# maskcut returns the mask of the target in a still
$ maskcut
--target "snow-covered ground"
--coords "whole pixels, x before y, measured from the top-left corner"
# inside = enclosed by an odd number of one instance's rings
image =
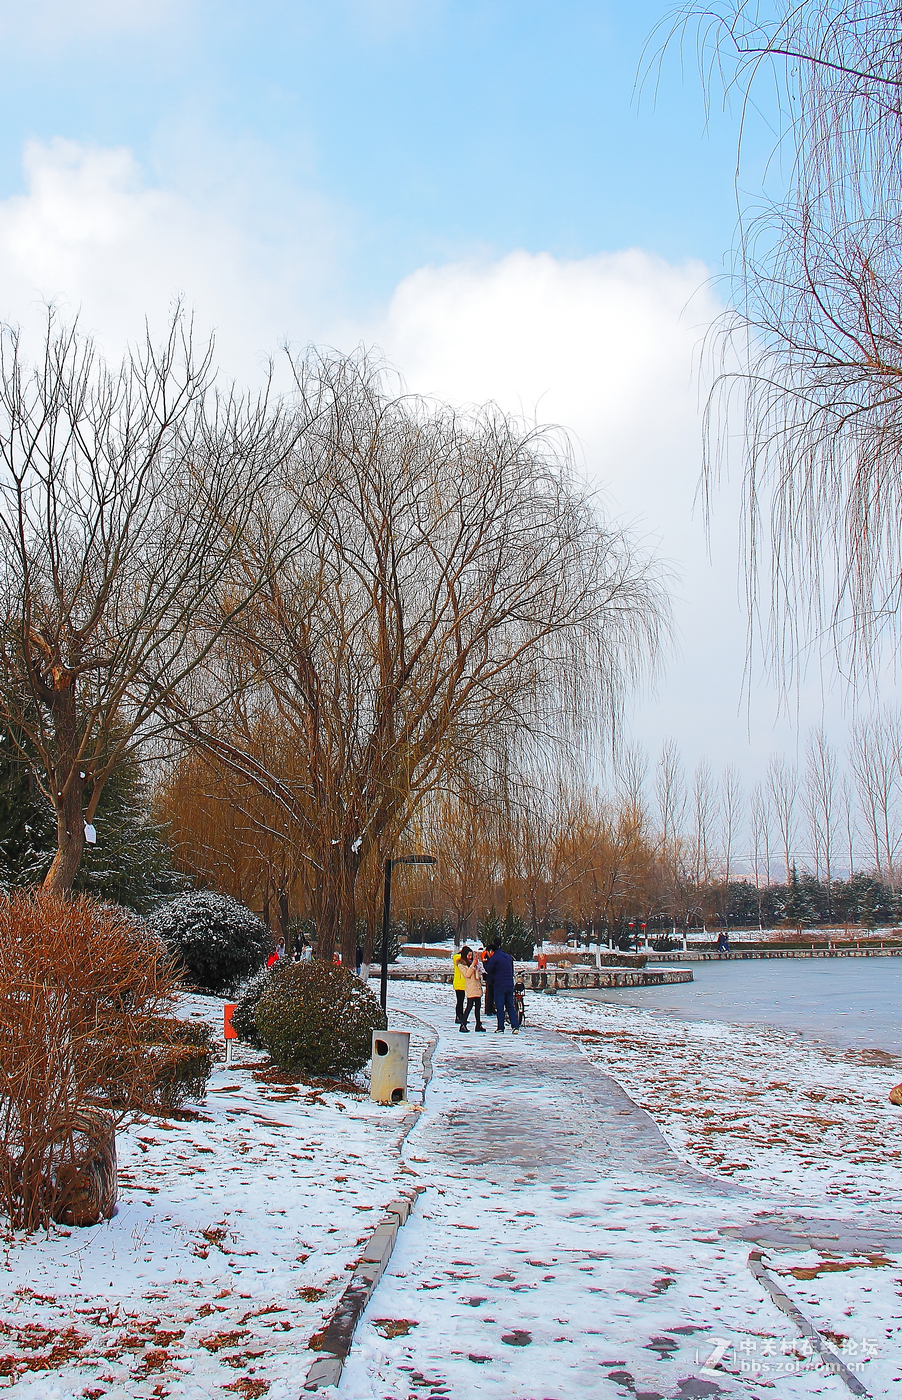
[[[811,1197],[843,1197],[859,1202],[891,1200],[898,1194],[902,1156],[902,1111],[888,1102],[888,1090],[902,1079],[902,1059],[877,1050],[832,1048],[791,1032],[705,1021],[684,1021],[642,1009],[587,1003],[574,998],[535,997],[529,1002],[532,1021],[574,1034],[591,1060],[620,1083],[637,1103],[649,1111],[679,1155],[706,1170],[729,1176],[742,1172],[745,1185]]]
[[[405,1139],[404,1110],[375,1106],[361,1092],[321,1092],[262,1071],[264,1058],[239,1045],[234,1065],[219,1064],[196,1120],[144,1120],[120,1136],[121,1198],[117,1217],[96,1229],[5,1240],[0,1277],[0,1387],[17,1400],[124,1400],[128,1397],[300,1397],[314,1339],[332,1309],[382,1207],[415,1179],[426,1187],[363,1322],[339,1391],[348,1400],[486,1396],[507,1400],[561,1400],[573,1394],[620,1397],[847,1395],[842,1379],[817,1370],[809,1346],[748,1271],[749,1249],[761,1248],[773,1276],[876,1397],[902,1393],[901,1217],[897,1209],[902,1113],[885,1099],[902,1065],[867,1052],[832,1050],[789,1033],[664,1017],[633,1008],[536,995],[528,998],[529,1024],[519,1038],[456,1034],[450,988],[422,983],[392,983],[392,1025],[412,1030],[412,1089],[432,1027],[439,1038],[425,1112]],[[197,997],[187,1009],[221,1026],[221,1002]]]
[[[893,1155],[902,1143],[902,1113],[884,1101],[901,1068],[814,1046],[790,1034],[672,1020],[622,1007],[536,996],[528,999],[529,1025],[516,1040],[457,1036],[447,988],[411,983],[393,995],[435,1025],[440,1037],[427,1113],[405,1143],[405,1155],[429,1183],[361,1327],[339,1394],[349,1400],[405,1400],[416,1395],[467,1395],[512,1400],[564,1400],[564,1396],[848,1395],[842,1379],[823,1371],[813,1350],[748,1270],[750,1250],[761,1247],[769,1270],[873,1396],[902,1393],[902,1228]],[[653,1151],[650,1121],[624,1098],[590,1104],[579,1097],[579,1077],[540,1027],[567,1030],[571,1044],[611,1073],[658,1119],[686,1167]],[[594,1130],[606,1112],[602,1139],[615,1140],[618,1117],[630,1132],[606,1157]],[[570,1115],[554,1092],[567,1077]],[[519,1177],[503,1167],[513,1158],[521,1163]]]
[[[196,1120],[145,1119],[119,1135],[120,1203],[115,1218],[95,1228],[5,1239],[0,1272],[0,1384],[19,1400],[53,1400],[179,1396],[296,1397],[312,1355],[306,1345],[335,1305],[366,1237],[405,1173],[398,1155],[404,1109],[375,1106],[364,1093],[322,1092],[260,1071],[266,1057],[237,1044],[233,1065],[218,1063]],[[192,998],[187,1012],[222,1027],[222,1001]],[[414,1023],[413,1066],[420,1062],[424,1037]]]

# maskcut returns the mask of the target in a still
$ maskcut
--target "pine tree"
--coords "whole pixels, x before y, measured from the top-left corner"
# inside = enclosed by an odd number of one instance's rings
[[[518,961],[530,961],[534,953],[534,942],[532,933],[528,930],[522,918],[514,912],[511,902],[509,902],[504,921],[501,928],[502,947]]]
[[[795,864],[792,865],[791,876],[783,906],[783,921],[787,924],[795,925],[799,930],[816,922],[816,911],[808,891],[799,880]]]
[[[122,761],[106,784],[95,820],[97,844],[88,846],[73,889],[146,913],[163,898],[174,896],[186,888],[187,881],[174,870],[163,827],[151,819],[146,784],[137,762],[131,756]],[[56,820],[51,806],[37,785],[31,765],[9,734],[0,731],[0,887],[38,886],[49,867],[56,847]]]
[[[490,948],[496,940],[500,942],[502,937],[502,929],[495,906],[493,906],[481,923],[479,930],[479,935],[484,946]]]
[[[865,886],[858,906],[858,917],[860,925],[867,929],[873,929],[877,927],[879,922],[877,911],[877,902],[873,883],[869,881]]]
[[[52,808],[35,781],[32,770],[10,734],[0,730],[0,886],[19,887],[39,883],[50,864],[56,845],[56,824]]]
[[[164,827],[152,819],[147,785],[137,761],[129,755],[119,764],[107,782],[95,817],[96,843],[87,847],[73,888],[130,908],[145,915],[162,900],[173,897],[185,890],[189,882],[174,870]]]

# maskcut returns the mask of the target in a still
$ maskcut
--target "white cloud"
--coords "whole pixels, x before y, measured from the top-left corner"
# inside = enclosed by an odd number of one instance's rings
[[[80,314],[84,328],[96,333],[108,354],[114,355],[142,329],[145,316],[159,327],[177,296],[197,311],[202,328],[217,327],[220,357],[230,373],[249,374],[299,310],[317,302],[318,287],[328,284],[331,263],[329,213],[320,205],[284,195],[271,175],[256,182],[235,168],[232,185],[204,183],[202,197],[192,200],[190,161],[182,171],[183,190],[149,185],[130,152],[57,140],[49,144],[30,142],[23,153],[27,192],[0,202],[0,318],[29,325],[45,302],[54,301],[66,315]]]
[[[24,0],[0,0],[0,33],[56,44],[73,39],[101,34],[133,33],[146,34],[183,17],[192,0]]]
[[[656,698],[641,703],[634,717],[633,732],[653,753],[668,734],[678,738],[690,764],[706,753],[716,767],[733,761],[757,780],[771,750],[795,746],[795,727],[777,718],[777,698],[758,678],[750,719],[741,706],[747,622],[738,598],[739,484],[729,482],[715,495],[710,555],[697,494],[702,448],[700,360],[703,337],[722,308],[703,263],[670,264],[639,249],[568,261],[518,251],[492,263],[423,268],[401,282],[382,323],[371,332],[413,389],[459,402],[497,401],[506,409],[569,427],[575,434],[584,475],[604,492],[605,504],[674,564],[681,577],[674,592],[680,656],[669,664]],[[801,699],[803,726],[821,721],[821,689],[815,680]],[[838,698],[827,701],[828,719],[842,729]]]
[[[349,349],[361,341],[382,347],[412,388],[460,403],[496,400],[505,408],[571,428],[585,477],[606,492],[608,508],[632,523],[684,574],[676,603],[683,658],[669,667],[659,701],[643,703],[635,719],[635,733],[654,750],[666,734],[678,736],[691,762],[707,751],[715,765],[735,761],[757,773],[770,749],[793,743],[788,727],[772,732],[773,695],[755,701],[751,749],[739,707],[745,633],[736,587],[736,490],[717,503],[714,560],[708,560],[702,520],[693,508],[700,467],[699,389],[695,373],[702,334],[720,308],[701,263],[673,266],[638,249],[571,261],[517,251],[497,261],[423,268],[401,281],[383,315],[352,326],[335,311],[343,243],[336,212],[295,189],[279,169],[246,152],[185,147],[174,184],[152,186],[128,150],[94,148],[63,140],[26,147],[25,192],[0,202],[0,318],[34,325],[48,299],[80,318],[111,356],[142,329],[145,314],[159,327],[177,295],[197,312],[200,329],[217,327],[218,359],[230,376],[255,378],[261,362],[285,338],[300,346],[311,338]],[[820,720],[817,687],[801,706],[806,724]]]
[[[413,388],[462,401],[497,400],[506,409],[569,427],[580,441],[587,476],[610,487],[621,511],[644,518],[653,530],[660,524],[660,499],[649,500],[649,484],[666,493],[679,514],[688,521],[699,463],[697,392],[692,375],[701,337],[720,307],[707,285],[707,269],[698,261],[675,267],[642,251],[634,250],[571,261],[517,252],[489,265],[467,264],[421,269],[400,283],[377,336]]]

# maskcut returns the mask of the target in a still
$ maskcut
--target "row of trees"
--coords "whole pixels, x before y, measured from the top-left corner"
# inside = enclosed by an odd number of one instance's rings
[[[810,732],[801,763],[773,754],[761,779],[746,795],[735,768],[729,767],[716,779],[704,759],[688,779],[675,744],[665,745],[652,771],[640,753],[629,756],[626,784],[637,803],[644,804],[646,787],[652,788],[650,804],[665,858],[686,868],[698,886],[744,874],[760,887],[777,878],[788,884],[794,868],[805,869],[828,887],[839,876],[868,870],[894,891],[899,884],[902,843],[902,719],[898,711],[885,709],[853,725],[846,753],[839,753],[821,728]]]
[[[666,828],[645,793],[640,760],[633,754],[629,772],[637,786],[610,799],[586,787],[574,789],[561,782],[487,796],[479,788],[427,795],[402,837],[405,847],[438,854],[436,867],[406,867],[394,886],[394,908],[411,941],[473,937],[492,909],[510,912],[536,941],[561,928],[596,936],[635,937],[642,928],[659,935],[670,929],[799,926],[839,922],[871,926],[898,920],[898,893],[872,870],[860,870],[848,880],[820,877],[791,856],[786,880],[740,878],[740,823],[745,803],[735,775],[728,774],[726,788],[733,801],[733,847],[728,859],[729,812],[714,784],[694,783],[674,825]],[[261,841],[258,822],[239,814],[228,785],[204,762],[185,760],[159,795],[158,818],[167,824],[182,870],[193,878],[210,881],[257,908],[284,934],[297,918],[316,916],[303,862],[291,861],[291,842],[270,830]],[[381,868],[373,862],[360,872],[360,936],[368,956],[381,913]],[[682,773],[672,747],[664,752],[673,795]]]
[[[177,317],[161,350],[147,344],[113,372],[75,332],[50,325],[41,363],[30,366],[12,333],[0,345],[0,562],[5,590],[0,708],[0,845],[7,882],[89,890],[143,907],[192,879],[233,893],[284,932],[293,918],[313,919],[323,955],[353,956],[361,922],[370,937],[378,920],[382,862],[402,841],[442,857],[428,897],[408,871],[397,894],[468,932],[491,905],[512,909],[536,935],[558,924],[600,929],[651,921],[728,920],[737,875],[766,890],[778,869],[788,886],[797,867],[831,890],[839,872],[868,869],[894,893],[902,841],[902,721],[887,711],[856,727],[844,766],[821,732],[811,734],[801,773],[779,757],[747,797],[731,768],[716,780],[704,762],[688,778],[673,743],[651,764],[635,749],[619,754],[610,796],[602,798],[581,775],[666,630],[666,599],[656,569],[571,481],[565,441],[524,427],[492,409],[468,417],[395,391],[365,358],[292,360],[293,392],[279,397],[217,392],[207,352],[196,358],[189,330]],[[85,831],[96,825],[101,839],[85,853]]]
[[[492,408],[466,415],[402,394],[364,356],[291,359],[292,392],[251,396],[217,390],[208,349],[196,354],[189,328],[177,315],[162,349],[147,343],[112,370],[77,332],[50,324],[40,360],[29,364],[18,336],[6,331],[0,344],[0,563],[4,601],[0,714],[9,779],[39,793],[53,815],[55,841],[43,887],[57,893],[69,891],[82,873],[86,829],[104,837],[105,796],[131,763],[166,776],[160,806],[183,866],[286,919],[290,900],[316,920],[320,956],[353,958],[360,909],[370,919],[376,875],[399,838],[440,794],[510,792],[561,760],[576,764],[615,722],[627,693],[653,658],[668,621],[666,597],[656,568],[572,481],[566,441],[516,422]],[[207,821],[200,860],[185,848]]]

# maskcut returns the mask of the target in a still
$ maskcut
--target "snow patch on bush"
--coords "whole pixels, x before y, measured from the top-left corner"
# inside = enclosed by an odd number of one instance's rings
[[[183,962],[190,976],[199,986],[218,994],[224,994],[257,970],[267,957],[271,944],[270,932],[258,917],[232,897],[212,891],[206,890],[186,893],[153,911],[148,920],[149,926]]]

